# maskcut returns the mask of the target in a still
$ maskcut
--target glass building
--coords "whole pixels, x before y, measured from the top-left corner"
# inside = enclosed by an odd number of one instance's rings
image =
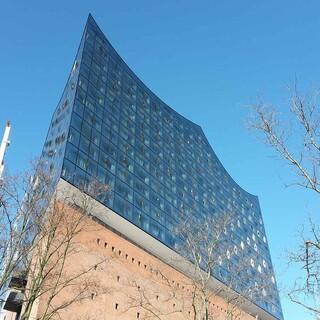
[[[225,246],[221,248],[218,267],[214,271],[214,277],[226,283],[231,271],[226,266],[227,262],[238,264],[241,257],[246,256],[250,261],[250,268],[244,268],[240,271],[245,274],[251,285],[266,281],[268,285],[260,294],[252,297],[252,302],[278,320],[283,318],[276,284],[258,199],[237,185],[222,165],[207,140],[201,128],[172,109],[151,91],[126,64],[112,46],[97,25],[93,18],[89,15],[78,51],[66,86],[52,119],[42,155],[50,170],[55,173],[56,182],[61,178],[81,190],[91,179],[97,179],[111,187],[107,197],[96,199],[119,215],[173,250],[178,250],[174,230],[185,217],[193,216],[199,219],[228,210],[234,212],[237,218],[235,223],[225,233]],[[234,290],[239,291],[243,284],[234,283]]]

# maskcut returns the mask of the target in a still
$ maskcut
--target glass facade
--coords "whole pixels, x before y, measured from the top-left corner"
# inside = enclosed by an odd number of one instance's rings
[[[77,187],[81,187],[94,178],[110,186],[111,190],[104,199],[96,199],[172,249],[177,249],[174,231],[181,220],[191,215],[199,218],[228,210],[237,214],[237,222],[225,231],[227,245],[222,248],[219,258],[219,267],[214,270],[214,276],[224,282],[231,270],[226,267],[227,262],[237,264],[244,255],[251,259],[251,268],[245,268],[241,271],[249,276],[251,284],[266,280],[270,282],[265,291],[252,298],[253,302],[277,318],[282,320],[282,313],[259,204],[257,197],[246,192],[236,184],[221,164],[208,142],[201,128],[174,111],[155,95],[128,67],[108,41],[91,16],[89,16],[78,52],[65,91],[53,117],[43,152],[43,156],[51,169],[56,171],[61,177]],[[240,286],[234,284],[235,290]]]

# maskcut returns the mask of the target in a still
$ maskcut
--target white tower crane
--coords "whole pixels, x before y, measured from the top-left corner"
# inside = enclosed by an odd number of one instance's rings
[[[5,129],[4,134],[0,148],[0,179],[1,181],[4,169],[4,161],[5,153],[7,148],[10,144],[9,137],[11,126],[10,122],[8,121],[7,121]]]

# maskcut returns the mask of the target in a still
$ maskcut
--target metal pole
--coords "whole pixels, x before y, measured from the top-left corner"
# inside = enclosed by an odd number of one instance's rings
[[[7,121],[5,129],[4,134],[0,147],[0,182],[1,182],[4,169],[4,159],[7,147],[10,145],[9,137],[11,126],[9,121]],[[3,311],[4,302],[7,298],[8,296],[8,292],[2,288],[2,293],[0,297],[1,301],[3,299],[4,301],[0,302],[0,319],[4,319],[6,313],[4,309]],[[4,287],[7,287],[8,284],[4,284]],[[0,263],[5,263],[5,261],[1,261]]]
[[[8,121],[7,121],[5,129],[4,134],[0,148],[0,179],[1,179],[3,174],[4,168],[4,158],[7,147],[10,145],[9,137],[11,126],[10,122]]]

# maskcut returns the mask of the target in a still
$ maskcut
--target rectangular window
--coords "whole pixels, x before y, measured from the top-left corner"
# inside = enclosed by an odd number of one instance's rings
[[[81,62],[80,70],[80,74],[84,76],[85,78],[89,79],[90,71],[90,69],[86,64],[82,63]],[[91,64],[91,61],[90,62]]]
[[[128,170],[128,169],[118,164],[117,167],[117,177],[118,177],[124,182],[126,182],[131,188],[133,185],[133,180],[134,180],[133,176]]]
[[[98,181],[107,186],[112,190],[114,189],[115,181],[115,176],[108,171],[104,168],[99,165],[98,166],[97,173],[97,177]]]
[[[74,112],[80,116],[81,117],[83,116],[84,110],[84,106],[79,100],[75,100],[74,107]]]
[[[117,152],[116,148],[110,141],[106,139],[102,139],[100,148],[106,155],[110,156],[114,159],[117,159]]]
[[[122,124],[120,130],[119,134],[123,139],[132,145],[134,145],[135,136],[128,131]]]
[[[134,161],[130,158],[120,151],[118,153],[118,162],[127,170],[131,172],[133,172]]]
[[[133,211],[132,213],[133,208],[132,204],[127,201],[121,197],[119,195],[115,194],[114,199],[114,210],[129,220],[132,221],[133,217]]]
[[[91,178],[96,177],[97,173],[97,162],[94,161],[89,158],[87,164],[87,170],[88,174],[89,174],[93,177]]]
[[[67,143],[66,148],[65,157],[71,161],[71,162],[76,163],[78,153],[78,149],[76,147],[69,143]]]
[[[101,135],[100,132],[95,129],[92,130],[91,141],[97,146],[101,145],[100,144]]]
[[[101,150],[100,149],[99,158],[99,164],[103,166],[104,168],[108,170],[112,173],[115,173],[116,165],[116,163],[114,159],[113,159],[108,155]]]
[[[120,138],[119,139],[118,146],[119,148],[124,154],[130,156],[128,157],[134,158],[134,148],[127,142]]]
[[[133,194],[132,190],[128,185],[121,181],[122,180],[117,179],[116,182],[115,187],[115,191],[121,196],[125,199],[131,202],[133,201]]]
[[[147,214],[149,214],[149,210],[150,208],[148,200],[147,200],[139,194],[137,193],[135,193],[134,196],[134,204],[137,208],[141,210]]]
[[[99,156],[99,149],[95,144],[91,143],[90,146],[89,157],[94,160],[98,162]]]
[[[88,140],[85,136],[81,135],[80,137],[79,148],[81,151],[87,154],[89,153],[89,149],[90,143],[89,138]]]
[[[79,75],[78,86],[84,90],[85,91],[87,91],[88,87],[88,80],[81,75]]]
[[[85,190],[87,188],[88,184],[88,180],[86,176],[85,171],[81,170],[80,168],[76,166],[75,174],[74,179],[74,184],[82,190]]]
[[[64,158],[62,173],[62,177],[66,180],[71,183],[73,183],[74,174],[75,170],[75,165],[71,162],[65,159]]]
[[[149,187],[145,184],[139,179],[135,179],[134,182],[134,190],[138,192],[142,195],[147,199],[149,199]]]
[[[86,93],[87,92],[83,91],[79,86],[76,91],[76,98],[83,104],[85,104],[86,97]]]
[[[135,158],[136,163],[137,163],[147,171],[149,171],[150,167],[149,165],[149,161],[143,157],[138,154],[137,155],[136,153]]]
[[[144,183],[149,184],[149,179],[150,181],[148,173],[138,165],[136,164],[138,163],[135,163],[135,167],[134,171],[136,176],[140,178]]]
[[[85,136],[87,139],[91,139],[91,127],[88,123],[84,121],[81,128],[81,134]]]
[[[72,143],[74,146],[78,147],[80,138],[80,134],[79,131],[76,130],[72,127],[70,127],[69,135],[68,138],[68,142]]]
[[[73,113],[72,115],[71,122],[71,126],[80,131],[81,130],[82,122],[82,118],[80,118],[77,114]]]
[[[80,151],[79,151],[77,159],[77,165],[82,169],[85,171],[87,170],[88,158],[88,156],[82,152]]]

